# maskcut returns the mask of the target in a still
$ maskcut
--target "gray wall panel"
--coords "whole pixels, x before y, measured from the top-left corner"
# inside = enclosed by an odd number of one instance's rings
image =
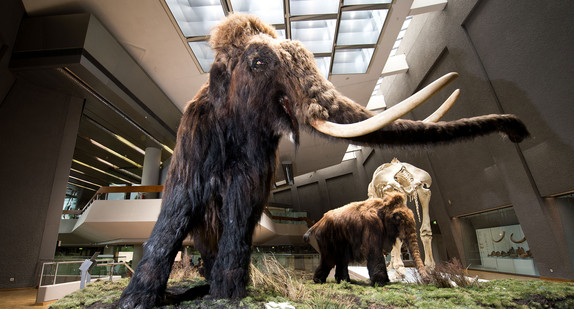
[[[574,72],[574,63],[571,58],[574,47],[574,37],[571,32],[574,27],[574,2],[570,1],[496,1],[482,1],[466,24],[471,39],[482,62],[498,98],[505,112],[517,114],[526,122],[534,137],[520,145],[532,175],[542,196],[552,195],[574,190],[574,182],[571,177],[574,173],[574,107],[574,88],[571,83]]]
[[[364,193],[357,190],[355,186],[355,180],[352,173],[347,174],[331,178],[326,180],[330,202],[335,208],[343,206],[349,203],[354,201],[363,200],[366,198]]]
[[[2,226],[2,238],[0,238],[0,260],[3,265],[0,269],[0,288],[27,287],[36,286],[42,262],[53,259],[56,246],[61,214],[69,171],[71,164],[83,100],[71,98],[65,95],[34,86],[18,79],[0,107],[0,139],[6,145],[10,145],[10,151],[3,151],[0,155],[0,175],[11,175],[0,183],[0,226]]]
[[[297,188],[299,202],[300,208],[297,210],[307,211],[308,217],[312,220],[317,220],[321,218],[324,212],[328,210],[328,204],[323,201],[320,193],[319,184],[316,182],[301,186]]]
[[[289,207],[293,208],[294,207],[292,199],[292,190],[290,189],[284,189],[286,190],[274,191],[272,194],[272,198],[273,202],[280,204],[289,205]]]

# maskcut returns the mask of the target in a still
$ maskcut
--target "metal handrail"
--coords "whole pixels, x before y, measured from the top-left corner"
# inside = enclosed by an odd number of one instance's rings
[[[56,282],[58,275],[58,269],[60,265],[65,264],[82,264],[85,260],[77,260],[73,261],[69,261],[47,262],[43,263],[41,273],[39,286],[43,286],[52,285],[56,284]],[[133,275],[134,271],[129,265],[124,262],[116,262],[112,259],[103,259],[101,260],[96,260],[97,265],[95,265],[99,267],[104,266],[112,266],[110,269],[110,281],[114,274],[113,266],[120,265],[124,265],[129,272]],[[56,265],[54,273],[54,278],[51,284],[43,284],[44,272],[46,265]]]
[[[163,185],[155,185],[151,186],[127,186],[105,187],[100,187],[94,195],[86,204],[82,209],[73,213],[80,215],[96,200],[101,200],[103,195],[110,193],[161,193],[163,190]]]

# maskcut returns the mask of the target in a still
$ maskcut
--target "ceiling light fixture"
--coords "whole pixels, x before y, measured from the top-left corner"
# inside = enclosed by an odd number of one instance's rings
[[[68,182],[69,185],[71,185],[85,189],[96,192],[98,190],[89,187],[78,184],[72,182]],[[71,187],[70,189],[72,189]]]
[[[69,178],[71,178],[85,183],[93,185],[99,188],[99,187],[103,186],[98,184],[76,177],[70,175]]]
[[[120,177],[107,172],[92,166],[85,163],[79,161],[75,159],[73,159],[73,162],[89,168],[104,174],[115,178],[121,180],[125,183],[136,184],[133,182]]]
[[[98,157],[95,157],[98,161],[111,167],[115,169],[133,177],[137,179],[141,180],[141,177],[138,175],[128,171],[113,164],[109,162]]]
[[[72,168],[71,167],[71,171],[72,171],[82,174],[87,174],[85,172]]]
[[[123,160],[137,167],[138,168],[142,168],[143,166],[132,160],[103,145],[94,140],[90,138],[89,137],[89,141],[96,146],[106,151]]]
[[[173,150],[167,146],[163,144],[162,145],[163,149],[170,153],[171,154],[173,154]]]
[[[126,139],[114,133],[113,135],[120,141],[125,144],[127,145],[133,149],[137,151],[143,155],[145,155],[145,151],[135,145]]]

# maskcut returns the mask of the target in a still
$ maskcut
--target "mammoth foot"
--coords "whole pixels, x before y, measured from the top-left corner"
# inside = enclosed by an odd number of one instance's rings
[[[157,295],[138,293],[131,293],[129,294],[123,293],[116,307],[124,309],[150,309],[154,307],[159,302],[159,298]]]
[[[381,287],[389,283],[390,281],[388,276],[386,272],[381,272],[370,276],[371,285],[373,286],[377,286]]]
[[[186,289],[180,289],[168,288],[166,291],[166,298],[162,305],[176,305],[182,302],[187,301],[193,300],[208,295],[210,288],[210,284],[205,284]]]
[[[210,290],[210,295],[215,298],[225,298],[229,299],[242,298],[246,296],[246,284],[249,280],[248,273],[245,269],[239,268],[229,270],[225,270],[220,273],[212,272],[212,278]]]
[[[138,294],[122,295],[117,304],[117,308],[128,309],[140,309],[153,308],[155,304],[163,306],[166,305],[177,305],[182,302],[188,301],[202,297],[208,294],[210,289],[210,285],[206,284],[204,285],[197,286],[187,289],[181,289],[173,288],[166,290],[165,299],[161,301],[156,296],[145,294]]]

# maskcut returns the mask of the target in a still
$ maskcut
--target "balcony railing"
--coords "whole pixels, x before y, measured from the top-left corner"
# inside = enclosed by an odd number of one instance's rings
[[[40,280],[40,286],[46,286],[63,283],[78,281],[80,281],[81,273],[79,269],[84,260],[74,260],[72,261],[61,261],[47,262],[43,263]],[[129,277],[134,273],[133,269],[124,262],[116,262],[112,259],[102,259],[96,260],[96,264],[90,272],[92,279],[100,279],[109,278],[111,281],[114,276]]]
[[[126,186],[100,187],[100,188],[83,208],[78,210],[63,210],[62,214],[73,218],[77,218],[83,214],[96,200],[108,200],[109,194],[116,193],[124,194],[124,199],[145,199],[146,196],[154,194],[159,195],[163,190],[163,185],[155,185],[153,186]],[[266,206],[265,210],[266,214],[273,220],[280,223],[301,224],[305,224],[309,227],[315,223],[306,217],[306,212],[292,212],[284,209],[280,210],[276,207],[270,210]],[[133,193],[137,193],[134,197]]]

